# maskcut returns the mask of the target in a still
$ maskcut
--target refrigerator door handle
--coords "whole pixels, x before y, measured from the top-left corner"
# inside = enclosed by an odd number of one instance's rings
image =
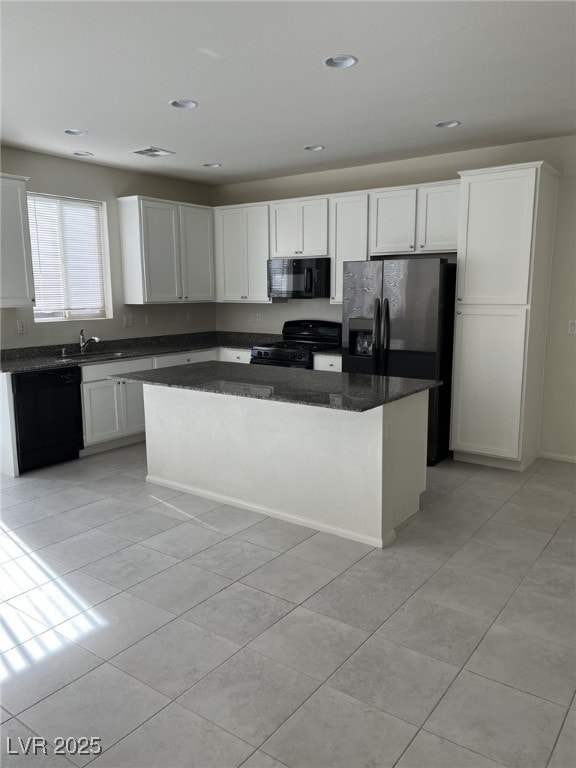
[[[389,300],[385,298],[383,303],[382,324],[382,339],[381,348],[382,346],[381,356],[380,375],[388,375],[388,354],[390,346],[390,317]]]
[[[381,320],[382,316],[381,309],[381,302],[379,298],[375,298],[372,334],[373,358],[373,372],[378,375],[380,375],[382,364],[382,350],[381,327]]]
[[[312,268],[305,268],[305,293],[312,293],[313,281]]]

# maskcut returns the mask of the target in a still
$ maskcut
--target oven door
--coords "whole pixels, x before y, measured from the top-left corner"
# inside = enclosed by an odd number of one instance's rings
[[[283,259],[273,258],[268,261],[268,295],[272,298],[324,298],[329,297],[330,279],[330,258],[300,259]]]

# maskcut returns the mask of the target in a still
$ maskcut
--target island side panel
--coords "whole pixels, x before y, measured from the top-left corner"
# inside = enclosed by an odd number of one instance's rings
[[[397,528],[419,510],[420,494],[426,490],[427,436],[429,393],[425,391],[391,403],[384,406],[383,493],[383,528],[390,526]]]
[[[394,433],[403,434],[403,414],[392,407],[395,425],[391,437],[385,440],[385,415],[390,405],[359,413],[167,387],[146,385],[144,389],[149,480],[175,488],[381,547],[394,539],[393,513],[401,504],[401,495],[412,495],[415,479],[405,470],[396,478],[391,470],[387,488],[383,487],[384,447],[388,456],[394,456]],[[390,494],[390,504],[384,502],[383,494]]]

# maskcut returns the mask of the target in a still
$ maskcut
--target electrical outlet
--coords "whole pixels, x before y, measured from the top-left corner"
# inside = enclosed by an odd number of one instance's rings
[[[17,333],[20,334],[25,334],[28,332],[27,325],[27,320],[23,319],[19,320],[17,320]]]
[[[147,326],[151,326],[153,323],[153,319],[151,314],[145,314],[145,325]]]
[[[576,321],[573,320],[568,322],[568,334],[572,335],[576,334]]]
[[[256,313],[252,312],[250,314],[250,321],[252,322],[256,322]]]
[[[260,312],[256,312],[255,315],[255,321],[258,322],[262,322],[262,313]]]
[[[124,326],[125,328],[129,327],[133,327],[134,323],[134,316],[132,315],[124,315]]]
[[[186,317],[186,322],[189,323],[191,322],[191,313],[189,312],[187,312]]]

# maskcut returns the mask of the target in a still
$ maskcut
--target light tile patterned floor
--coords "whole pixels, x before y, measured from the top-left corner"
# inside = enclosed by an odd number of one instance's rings
[[[12,478],[1,478],[0,613],[2,767],[91,766],[98,768],[380,768],[485,768],[572,768],[576,765],[575,648],[575,466],[541,459],[523,474],[446,461],[428,471],[429,484],[418,513],[385,551],[146,483],[144,445],[140,444]],[[80,737],[97,737],[105,750],[95,757]],[[65,754],[54,753],[57,737],[62,738]]]

